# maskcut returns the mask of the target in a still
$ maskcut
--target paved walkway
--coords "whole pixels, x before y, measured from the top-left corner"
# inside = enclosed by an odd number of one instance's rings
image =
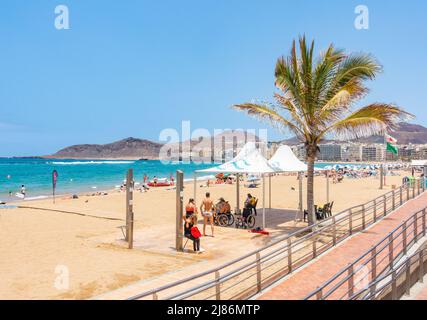
[[[427,205],[427,192],[417,198],[410,201],[370,228],[358,234],[347,240],[337,247],[326,253],[309,265],[291,275],[277,285],[267,290],[257,298],[261,300],[297,300],[302,299],[345,267],[359,257],[368,250],[375,244],[380,241],[390,232],[417,211],[424,209]],[[427,287],[422,293],[427,299]]]

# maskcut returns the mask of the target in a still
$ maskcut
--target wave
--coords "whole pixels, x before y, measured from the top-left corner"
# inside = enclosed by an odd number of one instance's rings
[[[51,162],[47,162],[47,164],[60,165],[90,165],[109,164],[132,164],[136,162],[134,161],[75,161],[65,162],[57,161],[53,161]]]

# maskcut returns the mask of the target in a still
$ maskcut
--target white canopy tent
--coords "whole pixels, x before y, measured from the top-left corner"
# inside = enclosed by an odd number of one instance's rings
[[[298,159],[290,147],[286,145],[281,145],[271,159],[268,162],[271,167],[278,173],[298,173],[299,187],[299,212],[302,216],[303,212],[303,202],[302,185],[303,177],[302,173],[307,172],[308,168],[307,164]],[[327,170],[327,202],[329,202],[329,173]],[[271,182],[269,191],[270,199],[270,208],[271,206]],[[315,171],[322,171],[326,169],[320,168],[315,168]]]
[[[194,198],[196,198],[197,177],[196,176],[197,173],[229,173],[236,174],[237,178],[236,189],[237,206],[236,211],[240,210],[239,201],[239,185],[240,183],[239,174],[261,174],[263,178],[263,228],[265,228],[265,174],[274,173],[275,171],[269,164],[267,160],[264,158],[254,142],[250,142],[245,145],[237,156],[230,161],[215,167],[207,169],[195,171],[195,189]]]

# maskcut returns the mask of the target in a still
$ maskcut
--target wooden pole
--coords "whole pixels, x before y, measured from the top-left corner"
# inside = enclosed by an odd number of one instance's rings
[[[265,176],[263,173],[262,177],[263,181],[263,230],[264,230],[266,226],[265,217]]]
[[[270,211],[272,207],[271,201],[272,202],[271,188],[272,186],[272,177],[270,173],[269,175],[269,207]]]
[[[133,174],[133,169],[129,169],[127,174],[126,185],[126,239],[128,242],[128,247],[129,249],[133,249],[133,228],[134,224],[133,201],[133,191],[134,187]]]
[[[194,189],[193,198],[196,205],[197,207],[197,173],[194,173]]]
[[[178,170],[176,174],[177,175],[176,182],[176,250],[178,251],[182,251],[183,249],[183,222],[182,218],[183,212],[183,184],[184,176],[182,171]]]
[[[329,204],[330,202],[330,182],[329,169],[326,174],[327,176],[327,186],[326,191],[327,189],[327,202],[325,202]]]
[[[236,213],[239,214],[240,212],[240,175],[238,174],[236,174],[237,181],[236,182]]]
[[[299,185],[299,209],[300,217],[304,218],[303,205],[303,173],[301,172],[298,173]]]

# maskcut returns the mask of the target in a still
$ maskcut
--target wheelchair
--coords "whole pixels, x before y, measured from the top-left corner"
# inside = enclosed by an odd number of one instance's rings
[[[249,229],[253,229],[255,225],[256,221],[255,215],[253,214],[252,209],[248,208],[244,208],[242,215],[236,217],[236,221],[235,226],[236,228]]]

